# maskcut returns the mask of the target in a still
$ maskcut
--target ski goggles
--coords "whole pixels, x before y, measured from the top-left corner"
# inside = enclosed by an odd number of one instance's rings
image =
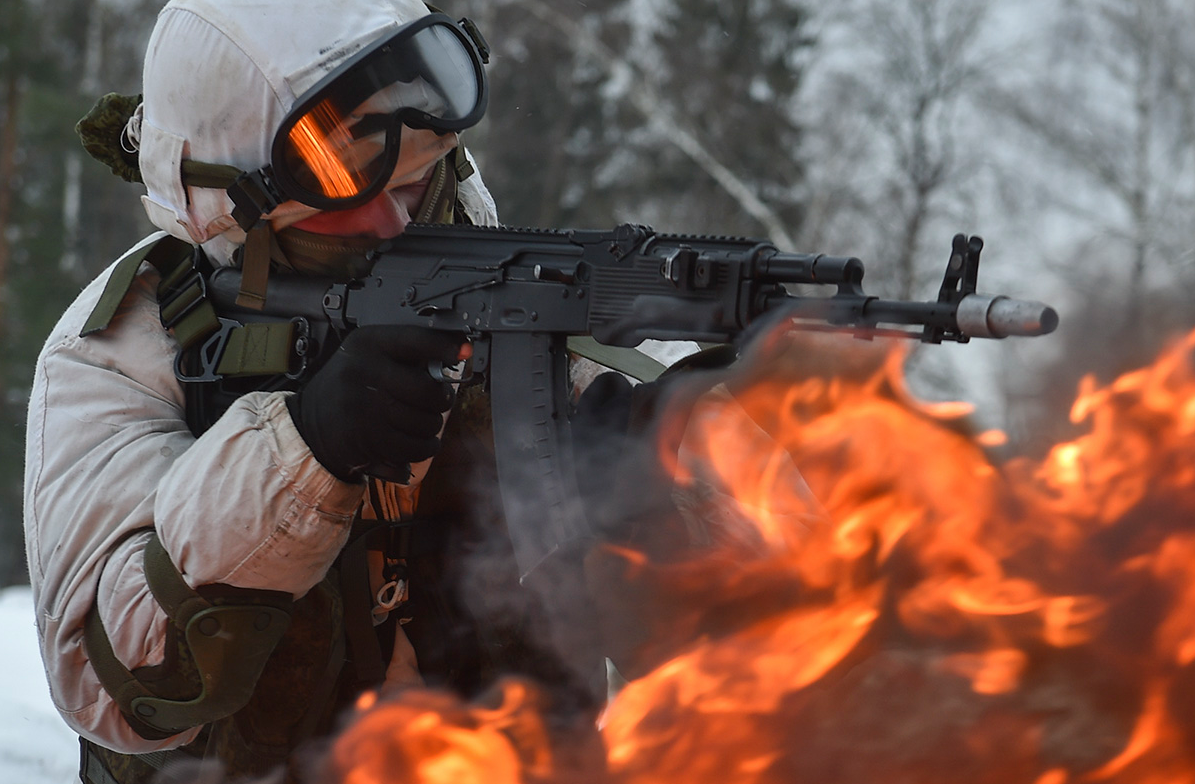
[[[368,202],[385,188],[399,159],[402,126],[450,134],[471,127],[483,117],[488,101],[488,85],[482,64],[488,61],[488,47],[469,19],[458,23],[442,13],[432,13],[405,25],[349,58],[299,98],[279,127],[272,145],[270,165],[241,175],[227,190],[236,205],[233,215],[245,230],[285,201],[292,200],[325,211],[349,209]]]

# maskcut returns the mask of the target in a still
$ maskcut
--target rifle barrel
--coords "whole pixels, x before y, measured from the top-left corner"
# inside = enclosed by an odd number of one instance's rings
[[[958,303],[927,301],[908,301],[888,300],[858,295],[837,296],[824,298],[774,294],[766,298],[768,310],[779,304],[783,312],[796,319],[823,321],[831,329],[874,329],[884,325],[901,325],[930,327],[970,337],[1001,338],[1012,336],[1038,336],[1052,333],[1060,322],[1054,309],[1040,302],[1020,300],[1007,297],[972,294],[964,296]],[[920,332],[895,332],[910,337],[920,337]]]
[[[1059,321],[1057,311],[1041,302],[1021,300],[1003,296],[992,296],[973,294],[965,297],[958,303],[957,322],[961,332],[974,337],[1001,338],[1009,336],[1038,336],[1051,333],[1057,328]]]

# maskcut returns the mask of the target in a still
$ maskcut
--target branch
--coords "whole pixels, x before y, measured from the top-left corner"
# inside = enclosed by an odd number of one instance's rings
[[[717,158],[696,136],[680,123],[653,85],[649,76],[633,66],[583,26],[555,9],[544,0],[526,0],[525,5],[538,18],[561,31],[573,42],[602,62],[615,78],[634,87],[629,92],[632,104],[645,117],[652,128],[658,131],[703,170],[753,218],[763,225],[771,240],[783,250],[795,251],[795,244],[780,216],[759,198],[747,184]]]

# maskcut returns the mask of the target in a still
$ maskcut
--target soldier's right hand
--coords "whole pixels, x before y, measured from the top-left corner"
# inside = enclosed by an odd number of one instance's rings
[[[358,481],[365,475],[401,482],[410,478],[410,464],[432,457],[438,450],[444,412],[451,407],[455,396],[451,384],[433,377],[428,365],[456,363],[466,342],[460,334],[409,326],[369,326],[352,330],[332,357],[288,403],[296,427],[318,461],[330,472],[344,481]]]

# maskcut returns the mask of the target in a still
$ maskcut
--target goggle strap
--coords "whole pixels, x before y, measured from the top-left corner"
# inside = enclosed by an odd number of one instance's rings
[[[460,19],[458,23],[475,45],[481,61],[484,65],[488,65],[490,61],[491,48],[477,26],[472,19],[466,17]]]
[[[184,186],[217,189],[226,189],[232,185],[243,172],[235,166],[202,162],[188,159],[181,162],[181,178]]]

